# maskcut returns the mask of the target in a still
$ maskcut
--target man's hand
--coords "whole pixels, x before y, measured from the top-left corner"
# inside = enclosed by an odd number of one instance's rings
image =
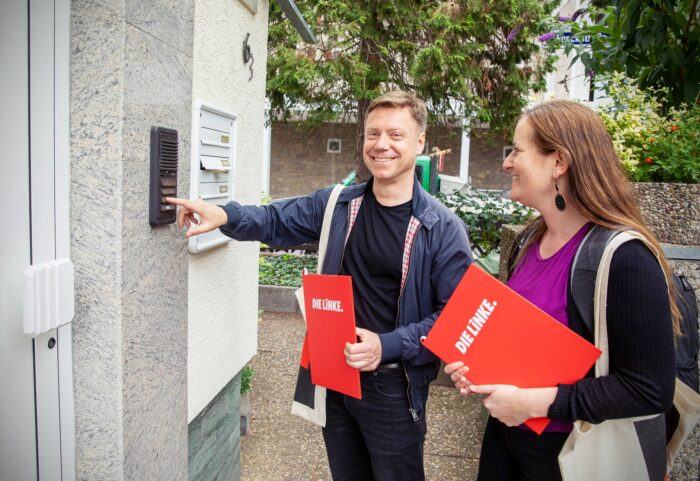
[[[463,362],[459,361],[445,365],[444,372],[449,375],[452,381],[455,385],[455,388],[459,390],[460,394],[467,396],[473,392],[470,389],[471,383],[466,379],[465,375],[469,370],[468,366],[464,366]]]
[[[361,371],[374,371],[380,363],[382,350],[380,340],[377,334],[362,328],[356,328],[356,335],[360,338],[360,342],[354,344],[346,343],[344,352],[346,357],[346,361],[348,365]]]
[[[194,201],[179,198],[165,197],[166,202],[180,206],[178,210],[177,221],[178,228],[185,226],[189,229],[185,234],[188,238],[192,236],[208,232],[218,228],[227,223],[228,217],[224,209],[214,204],[206,202],[202,199],[198,199]]]

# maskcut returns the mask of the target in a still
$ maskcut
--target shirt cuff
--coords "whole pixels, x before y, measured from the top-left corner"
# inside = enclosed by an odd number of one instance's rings
[[[226,226],[231,228],[236,226],[240,220],[242,216],[239,208],[239,204],[235,202],[231,201],[225,205],[221,205],[227,215],[227,222]]]
[[[572,418],[570,406],[570,400],[575,386],[567,384],[559,384],[557,394],[554,401],[550,406],[548,410],[547,416],[549,419],[573,422],[577,420],[571,419]]]
[[[400,359],[402,351],[402,343],[400,334],[395,331],[378,334],[380,340],[382,351],[381,362],[383,362]]]

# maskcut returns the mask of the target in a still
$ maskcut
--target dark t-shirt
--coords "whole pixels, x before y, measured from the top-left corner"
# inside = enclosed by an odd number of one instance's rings
[[[365,195],[346,246],[341,270],[341,274],[352,276],[356,322],[357,326],[378,333],[390,332],[396,328],[397,307],[402,273],[402,260],[406,233],[411,214],[411,201],[396,206],[386,207],[378,203],[370,187]]]

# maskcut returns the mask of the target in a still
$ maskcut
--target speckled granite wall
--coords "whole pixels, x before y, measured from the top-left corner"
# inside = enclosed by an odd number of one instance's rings
[[[700,246],[700,184],[648,183],[632,183],[641,210],[646,222],[661,242],[676,244]]]
[[[186,195],[189,183],[190,123],[194,2],[161,0],[144,4],[135,0],[73,0],[71,22],[71,256],[76,266],[76,315],[73,321],[77,479],[144,480],[187,480],[187,280],[186,241],[173,224],[152,229],[148,223],[149,147],[151,125],[175,128],[179,133],[179,195]]]

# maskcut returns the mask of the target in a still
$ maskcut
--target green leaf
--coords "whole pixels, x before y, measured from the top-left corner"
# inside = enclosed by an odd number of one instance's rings
[[[460,2],[461,15],[454,17],[442,10],[446,2],[399,1],[393,2],[348,2],[344,0],[297,0],[297,5],[305,18],[317,20],[312,26],[325,53],[337,49],[343,53],[330,68],[320,54],[312,60],[305,57],[306,48],[315,54],[315,47],[299,43],[299,37],[274,1],[270,6],[267,95],[271,102],[272,114],[287,117],[300,110],[311,113],[314,119],[324,118],[320,111],[329,111],[339,114],[356,112],[359,100],[372,98],[389,85],[413,90],[420,96],[431,101],[431,119],[452,114],[456,101],[463,102],[466,117],[489,117],[494,132],[508,130],[520,114],[524,97],[543,85],[546,74],[553,69],[553,54],[536,40],[555,3],[530,0],[510,0],[501,4]],[[505,36],[526,17],[521,33],[511,44],[504,45]],[[480,87],[484,74],[493,82],[490,92]],[[528,60],[539,57],[541,63],[533,69]],[[507,79],[513,71],[519,74]]]

